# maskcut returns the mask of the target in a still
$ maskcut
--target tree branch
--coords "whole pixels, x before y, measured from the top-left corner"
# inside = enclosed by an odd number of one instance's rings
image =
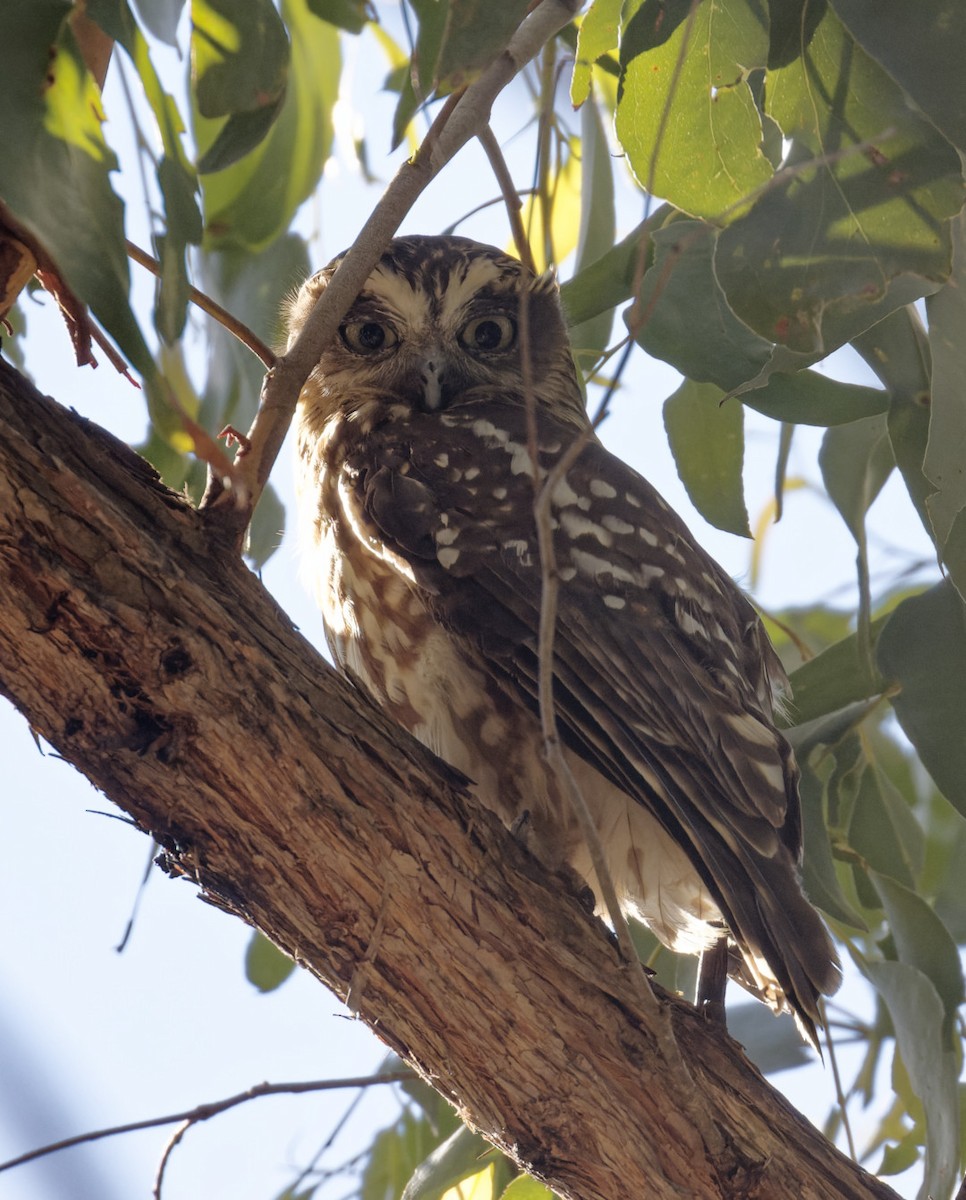
[[[650,1016],[641,1007],[607,931],[489,815],[474,805],[460,779],[382,716],[320,660],[234,555],[214,548],[204,522],[124,445],[36,392],[13,371],[0,367],[0,686],[44,737],[162,843],[167,871],[193,878],[205,899],[257,926],[342,998],[351,990],[356,1013],[440,1090],[481,1133],[565,1197],[610,1200],[617,1196],[827,1200],[882,1200],[895,1194],[845,1158],[765,1082],[734,1043],[682,1001],[655,991],[671,1012],[677,1041],[721,1131],[725,1150],[712,1161],[682,1113],[673,1107]]]

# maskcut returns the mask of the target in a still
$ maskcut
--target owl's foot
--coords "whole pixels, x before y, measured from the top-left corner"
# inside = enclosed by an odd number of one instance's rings
[[[723,936],[701,955],[699,967],[695,1002],[698,1009],[709,1021],[726,1028],[725,993],[728,976],[729,954],[727,938]]]

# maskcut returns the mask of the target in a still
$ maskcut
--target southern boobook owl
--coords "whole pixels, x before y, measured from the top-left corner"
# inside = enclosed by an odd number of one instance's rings
[[[305,561],[320,604],[330,649],[341,668],[415,737],[473,781],[478,799],[510,825],[523,815],[537,851],[548,864],[568,863],[600,893],[576,819],[545,762],[538,711],[538,638],[542,577],[534,514],[535,484],[589,426],[554,281],[492,247],[457,237],[403,237],[392,242],[303,388],[298,415],[299,499]],[[752,605],[652,487],[590,436],[552,495],[553,538],[560,584],[553,659],[554,707],[567,760],[593,815],[620,902],[672,949],[700,954],[728,932],[733,975],[778,1012],[789,1008],[814,1043],[819,994],[834,991],[841,973],[828,934],[798,885],[801,833],[796,764],[773,719],[773,702],[786,680]],[[291,306],[289,332],[294,338],[338,265],[338,259],[306,282]],[[535,418],[537,463],[528,436],[528,403]]]

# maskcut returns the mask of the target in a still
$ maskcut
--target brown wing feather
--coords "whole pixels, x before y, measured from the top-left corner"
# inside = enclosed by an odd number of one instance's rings
[[[555,705],[563,739],[605,777],[650,809],[690,857],[720,907],[739,946],[764,956],[799,1019],[813,1035],[817,993],[834,990],[840,972],[827,932],[799,890],[796,868],[802,846],[796,770],[789,748],[772,724],[771,691],[785,677],[746,598],[692,539],[688,530],[645,480],[591,439],[555,496],[555,549],[562,578],[554,644]],[[438,620],[458,636],[484,646],[490,667],[505,689],[536,712],[538,626],[542,581],[532,508],[534,492],[524,406],[518,398],[477,397],[442,414],[412,413],[403,425],[378,427],[364,440],[355,459],[368,515],[412,566],[417,583],[428,592]],[[573,428],[540,414],[541,468],[550,468],[574,436]]]

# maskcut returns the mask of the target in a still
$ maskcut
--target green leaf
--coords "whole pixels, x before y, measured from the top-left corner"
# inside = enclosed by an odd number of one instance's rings
[[[282,14],[292,37],[292,61],[282,109],[267,136],[255,149],[227,168],[203,176],[206,241],[210,249],[234,245],[262,251],[288,228],[297,208],[317,187],[332,141],[331,113],[337,96],[340,71],[339,35],[336,29],[311,15],[306,0],[282,0]],[[202,153],[210,147],[222,125],[207,120],[194,110],[196,138]]]
[[[199,157],[197,167],[199,174],[207,174],[227,168],[253,150],[265,137],[277,118],[284,100],[282,95],[272,104],[252,111],[232,114],[223,125],[204,154]]]
[[[956,1055],[944,1046],[941,1032],[944,1019],[943,1004],[931,981],[914,967],[902,962],[865,962],[856,955],[856,960],[885,1003],[895,1029],[898,1048],[916,1094],[924,1106],[927,1135],[926,1171],[919,1197],[944,1197],[950,1195],[956,1183],[959,1159],[958,1100]]]
[[[330,24],[354,34],[360,33],[368,21],[366,0],[308,0],[309,8],[313,14]]]
[[[932,125],[909,105],[903,92],[851,38],[829,9],[804,56],[767,76],[768,111],[795,146],[783,184],[768,189],[748,212],[720,234],[715,260],[718,277],[737,315],[762,336],[807,357],[827,354],[900,306],[936,290],[950,273],[948,220],[963,205],[964,187],[958,155]]]
[[[862,931],[867,929],[866,923],[847,898],[840,884],[833,859],[825,808],[825,790],[822,783],[806,760],[800,758],[801,772],[800,789],[804,850],[802,876],[803,887],[807,897],[830,917]]]
[[[259,991],[266,993],[277,989],[294,972],[296,963],[256,930],[251,935],[245,957],[245,969],[246,977]]]
[[[192,0],[191,68],[193,89],[199,112],[208,119],[276,107],[285,90],[290,58],[288,36],[272,0],[248,0],[243,5],[234,0]]]
[[[0,77],[3,81],[3,119],[0,123],[0,193],[18,220],[45,246],[74,292],[91,310],[145,380],[157,404],[165,402],[152,357],[128,302],[129,274],[124,241],[123,206],[111,187],[110,176],[119,164],[103,138],[100,93],[85,66],[65,19],[73,7],[64,0],[8,0],[3,11],[3,36],[0,40]]]
[[[713,383],[727,392],[756,375],[771,356],[771,344],[753,332],[733,314],[719,286],[712,267],[717,231],[703,222],[678,219],[653,232],[654,259],[644,276],[639,303],[629,316],[639,324],[634,337],[648,353],[674,365],[693,381]]]
[[[112,38],[124,48],[136,70],[156,123],[164,150],[157,169],[157,177],[164,203],[166,231],[154,237],[156,254],[161,265],[161,277],[155,304],[155,325],[163,340],[170,345],[180,337],[186,321],[188,298],[187,246],[200,243],[202,236],[202,220],[198,200],[198,181],[182,142],[185,126],[173,97],[165,91],[151,59],[147,43],[126,0],[88,0],[86,12]]]
[[[769,48],[767,65],[771,69],[789,65],[806,51],[813,36],[826,11],[826,0],[768,0],[769,28]]]
[[[638,226],[626,237],[598,260],[582,270],[570,280],[561,285],[560,295],[569,326],[573,328],[630,298],[633,293],[635,280],[649,263],[651,255],[650,231],[658,227],[670,211],[667,206],[662,206]]]
[[[907,93],[913,102],[954,145],[966,153],[966,81],[962,68],[962,49],[966,42],[966,10],[960,0],[919,0],[913,5],[903,3],[877,4],[864,0],[832,0],[837,13],[866,52],[876,59]]]
[[[362,1176],[359,1192],[360,1200],[384,1200],[388,1197],[400,1197],[416,1169],[440,1142],[440,1134],[425,1116],[419,1116],[407,1108],[392,1125],[379,1132],[374,1139]],[[442,1134],[447,1137],[460,1122],[450,1107],[450,1123]]]
[[[772,177],[772,167],[761,150],[762,125],[746,76],[749,69],[765,66],[768,34],[754,5],[744,0],[727,0],[697,5],[645,1],[628,20],[621,34],[622,75],[615,130],[637,180],[646,191],[664,197],[688,214],[725,220],[736,213],[741,202]]]
[[[860,547],[865,541],[865,515],[894,468],[894,458],[885,415],[876,415],[829,429],[824,437],[819,458],[825,488]]]
[[[891,699],[898,721],[942,793],[966,816],[966,610],[956,590],[946,581],[899,604],[879,636],[876,661],[882,673],[901,688]]]
[[[609,146],[597,104],[591,101],[585,104],[581,111],[580,159],[581,163],[581,197],[580,222],[575,267],[577,273],[603,256],[613,246],[615,233],[615,209],[613,172]],[[579,358],[590,366],[607,346],[613,322],[613,310],[606,311],[570,331],[571,341]]]
[[[774,419],[789,423],[827,427],[847,424],[888,411],[890,399],[887,391],[831,379],[816,371],[805,369],[794,374],[776,373],[771,375],[763,388],[741,393],[739,398],[746,406]]]
[[[420,1163],[407,1183],[400,1200],[437,1200],[448,1190],[470,1176],[475,1175],[485,1168],[487,1159],[494,1153],[491,1145],[479,1134],[462,1124]]]
[[[186,0],[133,0],[143,23],[154,36],[173,47],[177,47],[177,29]]]
[[[449,0],[448,4],[440,5],[446,16],[432,87],[439,94],[447,93],[467,84],[497,57],[530,9],[530,0],[502,0],[498,5],[489,0]]]
[[[927,300],[927,309],[932,367],[932,392],[928,441],[922,470],[936,489],[925,501],[937,546],[944,555],[956,518],[966,507],[966,397],[963,392],[963,381],[966,377],[966,347],[963,334],[966,329],[966,221],[961,213],[952,223],[954,243],[953,273],[947,285]]]
[[[857,635],[852,634],[827,648],[790,674],[791,699],[788,705],[790,718],[796,726],[838,711],[855,702],[879,695],[886,689],[887,681],[862,652]],[[873,645],[888,618],[880,618],[871,625]]]
[[[882,900],[898,955],[899,961],[914,967],[932,982],[945,1010],[945,1040],[951,1039],[958,1009],[966,996],[962,966],[956,945],[944,924],[922,897],[892,877],[872,871],[870,877]]]
[[[589,97],[594,65],[600,57],[616,48],[618,44],[618,31],[623,0],[595,0],[580,23],[571,84],[571,101],[575,108],[580,107]]]
[[[874,765],[870,763],[863,772],[852,810],[848,833],[848,842],[869,868],[894,879],[910,888],[914,887],[922,861],[923,841],[922,831],[905,802]]]
[[[709,522],[719,528],[743,536],[751,537],[744,500],[742,475],[744,448],[742,407],[734,402],[722,403],[723,395],[715,386],[686,380],[664,404],[664,421],[678,473],[694,505]]]
[[[551,1190],[528,1175],[522,1174],[513,1179],[502,1194],[501,1200],[553,1200],[554,1194]]]

